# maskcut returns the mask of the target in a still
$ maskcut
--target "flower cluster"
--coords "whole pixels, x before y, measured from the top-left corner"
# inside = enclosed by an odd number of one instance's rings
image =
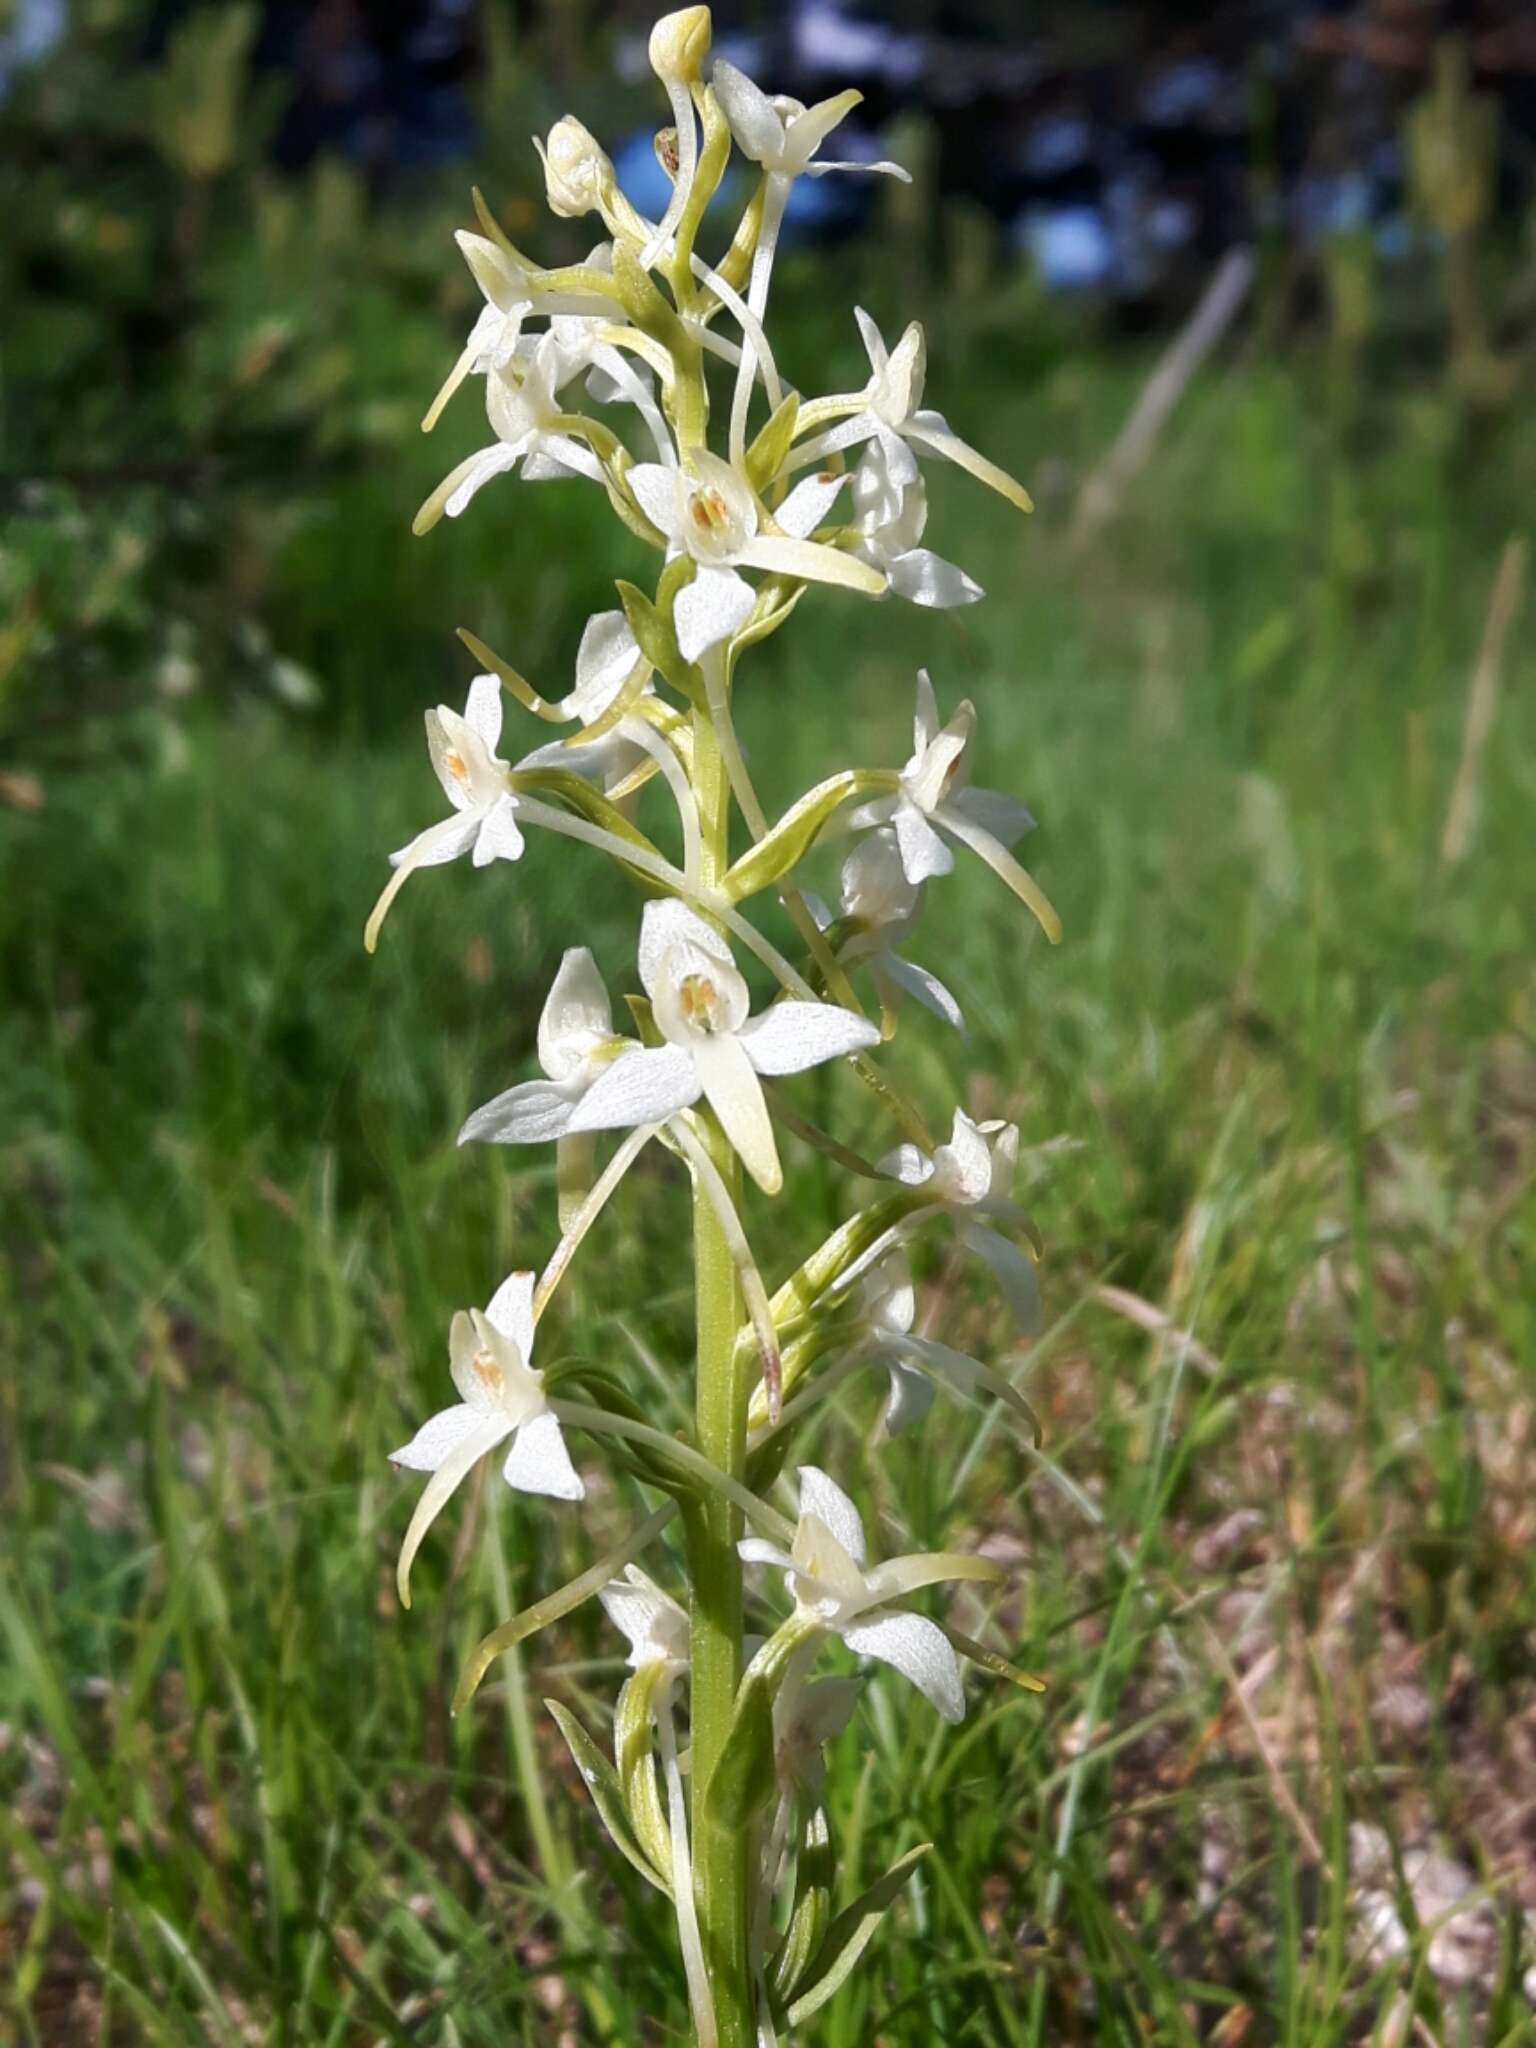
[[[870,375],[859,389],[806,398],[784,379],[764,325],[785,200],[797,176],[901,171],[819,154],[860,97],[849,91],[810,108],[766,92],[710,51],[709,10],[691,6],[658,22],[649,50],[674,118],[657,142],[673,191],[660,221],[637,213],[591,133],[568,116],[538,145],[553,213],[600,223],[601,237],[579,263],[544,269],[515,249],[477,193],[480,231],[457,237],[483,305],[424,427],[467,385],[482,396],[489,437],[430,494],[415,524],[491,515],[508,478],[592,488],[661,559],[653,592],[620,582],[617,605],[587,621],[568,690],[548,699],[470,632],[462,636],[480,664],[461,713],[441,704],[426,715],[429,758],[450,810],[403,845],[366,930],[369,949],[407,877],[467,853],[475,866],[521,861],[544,833],[604,854],[641,900],[625,1025],[589,947],[564,952],[538,1022],[536,1076],[517,1079],[468,1117],[460,1141],[555,1148],[559,1235],[541,1273],[519,1270],[449,1327],[449,1369],[459,1400],[426,1420],[393,1461],[427,1476],[399,1556],[401,1601],[424,1538],[457,1489],[493,1452],[508,1487],[576,1505],[588,1491],[567,1436],[602,1440],[664,1505],[537,1612],[545,1620],[596,1593],[630,1648],[611,1761],[563,1709],[561,1722],[617,1845],[675,1904],[697,2039],[743,2048],[807,2017],[847,1970],[827,1915],[775,1915],[775,1898],[830,1886],[822,1751],[856,1708],[857,1681],[812,1676],[830,1643],[895,1670],[951,1722],[964,1714],[961,1654],[1011,1667],[910,1603],[938,1582],[996,1577],[993,1567],[950,1552],[869,1563],[864,1526],[848,1495],[816,1466],[800,1466],[792,1520],[773,1501],[794,1420],[847,1374],[884,1367],[890,1432],[919,1422],[937,1385],[1029,1415],[1005,1373],[920,1331],[909,1246],[943,1218],[997,1278],[1023,1331],[1035,1326],[1035,1245],[1010,1195],[1018,1132],[956,1112],[943,1143],[875,1060],[906,996],[963,1032],[956,995],[904,951],[959,849],[979,857],[1056,938],[1056,915],[1012,850],[1034,822],[1020,802],[971,783],[977,715],[968,701],[943,718],[927,672],[918,675],[912,754],[903,765],[841,768],[770,823],[738,746],[731,712],[740,655],[784,625],[811,586],[930,607],[969,605],[983,594],[966,572],[925,548],[924,460],[950,461],[1023,510],[1026,492],[924,405],[925,340],[915,324],[893,346],[858,312]],[[693,1437],[660,1431],[615,1376],[573,1363],[534,1367],[535,1332],[603,1209],[650,1144],[680,1161],[693,1193],[699,1319]],[[851,1157],[795,1104],[794,1076],[839,1064],[901,1141],[872,1173],[875,1192],[770,1295],[744,1224],[744,1176],[766,1197],[782,1191],[784,1137]],[[733,145],[761,175],[734,238],[712,262],[695,245]],[[743,1564],[781,1571],[791,1608],[755,1650],[713,1611],[740,1612]],[[635,1561],[680,1507],[692,1614]],[[806,859],[837,838],[846,841],[836,910],[801,886]],[[564,729],[517,753],[503,735],[506,696],[528,717]],[[782,904],[805,950],[790,958],[748,906]],[[524,1625],[516,1618],[481,1646],[460,1696]],[[686,1785],[677,1747],[685,1681],[693,1766]],[[733,816],[750,842],[732,858]]]

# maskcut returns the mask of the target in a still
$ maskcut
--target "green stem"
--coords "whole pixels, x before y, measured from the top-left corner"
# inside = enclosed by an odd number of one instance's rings
[[[691,1705],[694,1802],[694,1888],[702,1946],[713,1996],[720,2048],[753,2048],[755,2030],[748,1939],[748,1831],[711,1820],[707,1795],[710,1778],[730,1728],[742,1666],[743,1601],[741,1564],[736,1549],[743,1518],[731,1501],[713,1495],[684,1510],[691,1591]],[[736,1333],[743,1311],[736,1264],[714,1205],[697,1183],[694,1192],[696,1323],[696,1437],[701,1454],[735,1480],[744,1473],[750,1368],[737,1356]],[[714,729],[705,709],[694,715],[694,780],[701,818],[702,886],[716,886],[729,864],[729,785]],[[709,1153],[733,1198],[739,1199],[740,1165],[713,1116],[700,1116],[699,1127]]]

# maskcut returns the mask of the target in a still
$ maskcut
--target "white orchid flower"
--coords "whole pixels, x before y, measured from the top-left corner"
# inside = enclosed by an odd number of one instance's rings
[[[420,535],[434,527],[443,516],[458,517],[488,480],[520,467],[526,480],[553,480],[575,473],[600,481],[602,467],[587,446],[568,431],[570,416],[561,410],[556,392],[568,365],[557,337],[545,334],[526,363],[515,355],[503,366],[491,368],[487,375],[487,414],[497,439],[461,461],[428,497],[413,520],[413,532]]]
[[[774,517],[779,533],[763,533],[760,503],[747,481],[731,464],[703,449],[690,454],[691,474],[659,464],[635,464],[625,479],[642,512],[665,538],[669,554],[687,553],[697,565],[693,580],[677,594],[673,617],[683,659],[694,663],[707,650],[731,638],[746,622],[757,600],[752,586],[737,572],[744,567],[837,585],[878,596],[885,588],[881,573],[837,550],[801,537],[815,528],[836,490],[822,477],[808,479],[787,498]]]
[[[632,1670],[658,1671],[665,1681],[681,1676],[688,1669],[690,1640],[688,1613],[656,1584],[636,1563],[627,1564],[623,1578],[610,1581],[599,1590],[599,1598],[609,1619],[630,1643],[627,1663]]]
[[[979,1219],[984,1217],[1019,1224],[1027,1221],[1010,1196],[1017,1160],[1019,1135],[1017,1126],[1004,1120],[976,1121],[957,1107],[949,1140],[930,1155],[907,1142],[879,1162],[881,1172],[909,1187],[922,1189],[930,1202],[944,1209],[954,1222],[957,1237],[991,1269],[1019,1326],[1027,1332],[1037,1329],[1041,1312],[1035,1264],[1016,1244]],[[889,1239],[877,1244],[850,1273],[863,1271],[888,1248]]]
[[[927,491],[916,462],[905,443],[888,434],[868,443],[853,477],[854,526],[859,536],[853,552],[888,576],[890,592],[928,608],[952,608],[976,602],[985,595],[981,587],[960,568],[919,545],[927,520]]]
[[[963,1033],[966,1027],[960,1005],[950,990],[936,975],[897,954],[894,947],[914,927],[921,907],[923,889],[907,879],[896,834],[890,825],[870,831],[845,859],[841,874],[841,903],[844,916],[858,927],[838,948],[838,959],[846,966],[865,965],[870,971],[883,1000],[889,1004],[898,993],[910,996]]]
[[[916,1295],[910,1264],[904,1252],[898,1248],[889,1251],[862,1276],[864,1335],[859,1350],[880,1359],[888,1367],[890,1387],[885,1419],[888,1432],[893,1436],[926,1416],[934,1397],[933,1373],[949,1377],[964,1393],[976,1390],[979,1363],[962,1352],[932,1339],[915,1335]]]
[[[965,1714],[959,1662],[949,1641],[933,1621],[888,1605],[927,1584],[974,1575],[974,1561],[948,1553],[912,1555],[867,1568],[864,1526],[853,1503],[825,1473],[810,1465],[799,1468],[799,1518],[792,1547],[788,1552],[764,1538],[746,1537],[736,1546],[744,1561],[782,1568],[799,1617],[817,1628],[839,1635],[856,1654],[884,1661],[910,1680],[949,1722],[959,1722]]]
[[[850,89],[809,107],[786,95],[769,96],[728,60],[717,58],[710,79],[740,151],[772,175],[790,179],[805,173],[818,177],[834,171],[890,174],[910,184],[910,174],[894,162],[812,161],[826,136],[863,100],[860,92]]]
[[[955,862],[945,834],[976,853],[1028,902],[1049,930],[1056,918],[1034,884],[1006,850],[1035,825],[1027,808],[1005,794],[967,786],[976,719],[974,704],[964,700],[946,724],[940,727],[935,693],[926,669],[918,674],[913,754],[901,772],[897,791],[856,808],[848,820],[854,829],[893,824],[905,877],[914,885],[951,871]]]
[[[501,1472],[507,1484],[515,1490],[577,1502],[585,1497],[585,1486],[571,1464],[559,1423],[547,1404],[543,1374],[530,1366],[535,1332],[532,1309],[535,1275],[516,1271],[503,1282],[484,1311],[456,1312],[450,1328],[450,1371],[462,1401],[432,1416],[406,1445],[391,1454],[391,1463],[432,1475],[411,1518],[396,1574],[402,1604],[410,1606],[409,1579],[414,1556],[432,1523],[479,1458],[511,1439]]]
[[[537,309],[539,313],[604,315],[612,320],[617,310],[600,294],[537,292],[535,282],[540,273],[485,236],[459,230],[454,236],[485,301],[470,333],[465,348],[422,421],[423,431],[431,431],[455,392],[468,376],[505,370],[514,356],[525,320]]]
[[[556,217],[576,219],[598,209],[607,190],[613,186],[615,174],[611,159],[584,124],[574,116],[565,115],[553,125],[545,142],[536,137],[532,140],[544,171],[547,203]]]
[[[589,617],[576,656],[574,687],[553,706],[558,714],[588,727],[603,718],[644,659],[622,610],[609,610]],[[654,729],[647,725],[637,731],[637,720],[626,717],[610,730],[588,744],[554,741],[535,749],[517,763],[519,768],[559,768],[577,774],[608,791],[627,779],[643,755],[654,752]],[[654,680],[648,671],[639,694],[654,695]]]
[[[658,1124],[704,1097],[756,1183],[767,1193],[777,1193],[783,1181],[777,1148],[760,1077],[794,1073],[878,1042],[878,1031],[869,1022],[831,1004],[789,1000],[751,1017],[748,988],[723,937],[683,903],[670,899],[646,905],[638,951],[640,976],[665,1045],[625,1050],[603,1070],[577,1105],[567,1127],[570,1132]]]
[[[583,947],[566,950],[543,1007],[537,1032],[537,1054],[545,1079],[521,1083],[500,1094],[472,1113],[459,1132],[458,1143],[477,1142],[532,1144],[559,1140],[567,1135],[574,1111],[607,1063],[632,1042],[614,1033],[608,994],[589,949]]]
[[[830,1678],[804,1683],[785,1680],[773,1702],[774,1747],[776,1768],[781,1784],[790,1790],[801,1790],[814,1800],[821,1796],[826,1774],[825,1747],[842,1733],[851,1719],[863,1687],[860,1679]]]
[[[496,756],[502,725],[502,689],[496,676],[482,673],[471,682],[463,716],[443,704],[427,712],[425,719],[429,754],[435,773],[454,811],[389,857],[396,871],[373,909],[365,933],[365,946],[372,952],[387,911],[407,877],[419,868],[444,864],[469,851],[477,868],[498,859],[518,860],[526,845],[516,817],[517,801],[509,786],[507,765]]]
[[[889,350],[872,318],[859,307],[854,310],[871,368],[870,379],[856,400],[852,415],[796,447],[789,467],[799,468],[830,453],[874,440],[885,446],[891,461],[900,467],[899,444],[953,462],[1025,512],[1032,510],[1032,499],[1018,481],[956,435],[941,413],[921,408],[926,374],[926,343],[920,323],[910,323],[894,350]]]

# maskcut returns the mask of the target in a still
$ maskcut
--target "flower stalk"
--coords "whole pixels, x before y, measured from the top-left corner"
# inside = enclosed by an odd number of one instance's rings
[[[859,313],[872,374],[863,390],[802,401],[775,359],[766,323],[778,234],[796,177],[898,168],[818,153],[860,101],[850,90],[808,109],[710,59],[710,10],[695,5],[658,22],[649,49],[673,117],[657,144],[674,186],[661,220],[646,221],[619,190],[609,155],[572,115],[539,144],[551,210],[568,220],[597,215],[610,237],[581,262],[544,271],[512,247],[482,197],[459,245],[485,303],[423,425],[479,384],[491,439],[447,476],[416,517],[422,534],[517,483],[592,488],[661,560],[653,588],[620,581],[617,604],[586,622],[566,691],[538,689],[468,628],[459,637],[479,664],[461,712],[444,702],[426,715],[428,755],[449,810],[404,843],[365,931],[370,951],[406,879],[463,856],[499,878],[557,838],[567,859],[604,862],[638,907],[634,989],[620,1005],[590,944],[565,945],[537,1026],[537,1068],[471,1112],[460,1143],[554,1147],[552,1240],[449,1326],[454,1402],[429,1414],[393,1458],[424,1477],[398,1561],[401,1606],[444,1546],[427,1540],[473,1470],[494,1459],[501,1482],[560,1515],[589,1513],[588,1460],[601,1457],[651,1500],[588,1566],[487,1635],[468,1661],[453,1702],[463,1712],[493,1659],[596,1596],[631,1649],[607,1744],[557,1701],[548,1703],[616,1849],[671,1901],[697,2048],[757,2048],[788,2041],[842,1982],[923,1850],[910,1851],[847,1909],[825,1802],[826,1750],[859,1707],[860,1678],[812,1676],[826,1656],[895,1673],[947,1721],[965,1714],[963,1659],[995,1677],[1031,1684],[1006,1657],[925,1612],[936,1586],[997,1579],[997,1567],[953,1551],[916,1552],[873,1563],[858,1507],[827,1472],[784,1466],[802,1418],[838,1387],[861,1399],[867,1364],[884,1369],[886,1434],[925,1423],[936,1386],[1033,1421],[1004,1364],[944,1345],[917,1320],[918,1259],[937,1225],[977,1256],[1027,1337],[1037,1312],[1032,1230],[1010,1199],[1018,1132],[955,1110],[933,1124],[885,1062],[914,1002],[926,1028],[964,1029],[959,998],[905,945],[960,849],[989,869],[1056,939],[1055,911],[1011,850],[1034,821],[1009,795],[971,785],[977,714],[966,702],[941,723],[935,689],[921,673],[908,762],[838,766],[770,820],[749,773],[732,714],[744,654],[812,603],[896,600],[935,610],[979,601],[974,579],[921,544],[928,515],[918,457],[947,459],[1021,509],[1028,494],[922,404],[926,350],[916,325],[892,349]],[[693,1309],[689,1427],[663,1430],[617,1369],[542,1334],[568,1312],[577,1260],[642,1171],[661,1202],[680,1169],[690,1187]],[[787,1186],[781,1143],[811,1146],[850,1175],[863,1205],[766,1282],[752,1240],[753,1211]],[[797,1076],[831,1061],[847,1069],[894,1150],[847,1143],[795,1104]],[[761,174],[733,234],[712,259],[696,248],[733,144]],[[764,1646],[749,1660],[746,1566],[767,1567],[749,1590],[782,1583],[791,1611],[751,1623]],[[847,835],[834,913],[805,870]],[[543,737],[519,757],[504,728],[506,713],[536,720]],[[780,946],[761,923],[776,904],[794,928]]]

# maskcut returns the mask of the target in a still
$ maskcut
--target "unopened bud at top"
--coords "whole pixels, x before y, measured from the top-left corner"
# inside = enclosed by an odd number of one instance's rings
[[[547,202],[554,213],[564,218],[579,218],[597,209],[614,181],[614,168],[610,158],[583,123],[569,114],[552,126],[546,143],[535,141],[545,172]]]
[[[675,11],[659,20],[652,31],[649,43],[649,57],[652,68],[664,83],[691,84],[699,78],[701,64],[711,45],[713,23],[708,6],[694,6]]]

